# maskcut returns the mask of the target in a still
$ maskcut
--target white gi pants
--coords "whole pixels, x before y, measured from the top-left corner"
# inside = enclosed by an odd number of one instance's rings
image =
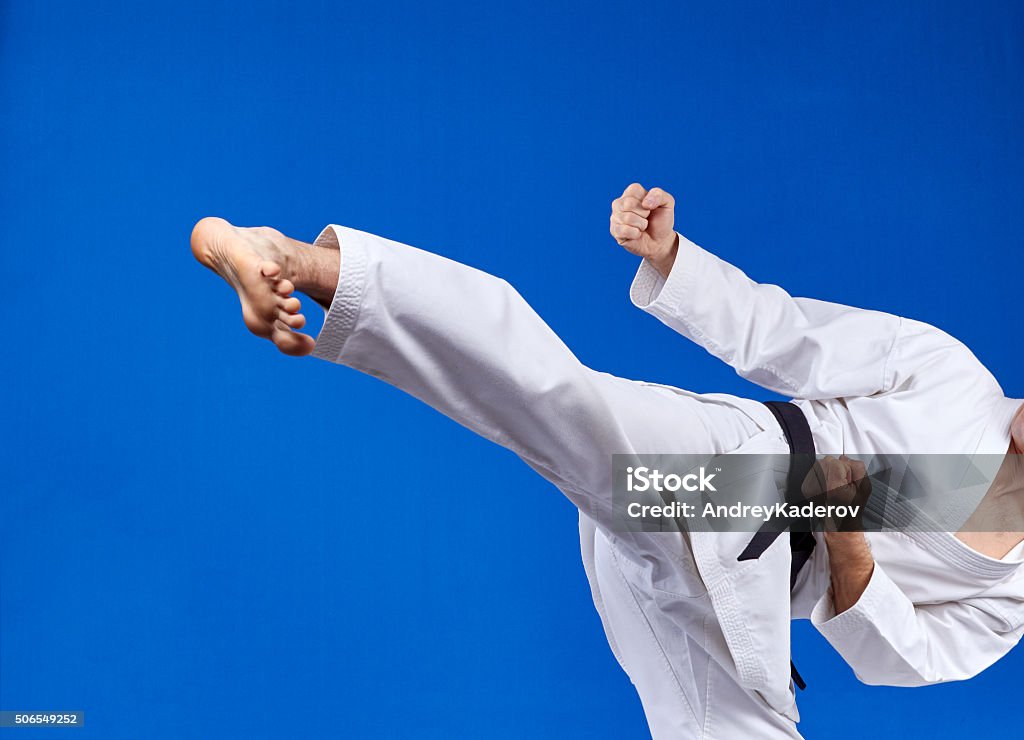
[[[676,533],[618,534],[611,532],[611,455],[618,453],[681,453],[718,454],[734,451],[758,436],[769,439],[771,452],[787,452],[782,434],[770,412],[759,403],[726,395],[699,395],[672,388],[622,379],[585,367],[505,281],[430,253],[343,227],[327,227],[317,244],[340,249],[341,273],[338,288],[315,348],[317,356],[376,376],[409,393],[481,435],[509,449],[556,486],[579,508],[585,566],[611,647],[638,690],[654,738],[799,738],[793,719],[776,711],[756,692],[742,687],[708,594],[685,538]],[[772,608],[783,608],[788,627],[789,599],[783,596]],[[788,559],[778,558],[784,581],[788,587]]]

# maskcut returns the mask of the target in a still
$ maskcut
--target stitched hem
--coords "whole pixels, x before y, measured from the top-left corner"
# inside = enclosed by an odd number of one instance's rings
[[[636,307],[646,310],[658,297],[665,283],[665,279],[651,264],[648,260],[644,259],[640,265],[630,287],[630,300]]]
[[[730,653],[733,659],[741,685],[755,689],[766,687],[768,683],[763,661],[759,660],[746,622],[732,580],[739,572],[727,573],[717,558],[713,542],[701,535],[710,534],[712,538],[715,533],[691,533],[691,545],[718,619]],[[759,561],[752,560],[745,570]]]
[[[898,590],[879,565],[875,563],[873,572],[868,584],[857,603],[837,616],[834,612],[833,594],[831,587],[815,606],[811,615],[811,622],[831,643],[833,639],[838,639],[859,631],[873,624],[873,616],[887,596],[894,589]],[[898,596],[907,599],[900,591]]]
[[[313,356],[335,363],[339,362],[346,341],[354,329],[361,305],[366,272],[367,257],[359,236],[360,232],[336,225],[328,225],[313,243],[317,246],[339,249],[339,279],[335,294],[321,330],[317,338]]]
[[[639,616],[646,628],[647,635],[656,647],[661,658],[662,666],[675,682],[675,692],[687,708],[695,724],[699,726],[703,723],[699,720],[693,707],[680,684],[679,679],[657,634],[636,598],[632,584],[625,577],[621,570],[619,555],[615,548],[611,547],[609,552],[615,565],[615,574],[621,581],[630,595],[630,605],[635,613]]]

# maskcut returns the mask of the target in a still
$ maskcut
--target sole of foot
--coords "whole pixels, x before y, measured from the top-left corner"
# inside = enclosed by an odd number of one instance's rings
[[[313,338],[297,331],[305,325],[305,317],[300,313],[301,303],[293,294],[295,286],[285,273],[286,255],[281,246],[283,237],[275,230],[263,228],[239,228],[220,218],[207,217],[198,222],[191,233],[191,248],[196,259],[224,279],[238,294],[246,327],[256,336],[270,340],[283,354],[302,357],[311,353],[315,345]]]

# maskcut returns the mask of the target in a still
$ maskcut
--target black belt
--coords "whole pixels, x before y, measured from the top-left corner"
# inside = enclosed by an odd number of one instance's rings
[[[790,464],[787,476],[786,500],[790,503],[803,503],[802,485],[814,464],[816,451],[812,434],[807,420],[802,411],[792,403],[778,402],[764,402],[781,426],[790,449]],[[795,585],[799,572],[810,558],[816,543],[809,521],[788,519],[784,520],[769,520],[754,535],[739,557],[740,561],[758,558],[786,529],[790,529],[791,568],[790,579],[791,590]],[[794,682],[801,690],[806,688],[806,684],[791,660],[791,674]]]

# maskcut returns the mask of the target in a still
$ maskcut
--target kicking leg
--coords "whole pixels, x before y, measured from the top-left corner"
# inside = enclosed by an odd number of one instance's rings
[[[628,380],[592,370],[579,361],[508,282],[437,255],[362,232],[337,226],[328,227],[313,246],[292,241],[272,230],[239,230],[220,220],[199,224],[193,243],[200,261],[218,271],[239,293],[249,328],[296,355],[312,350],[285,322],[298,308],[280,302],[294,288],[330,307],[313,353],[318,357],[373,375],[414,396],[482,436],[513,451],[557,487],[585,514],[583,524],[612,532],[622,527],[612,500],[612,454],[720,454],[734,450],[754,435],[777,424],[769,411],[759,403],[725,395],[699,395],[672,388]],[[640,541],[625,533],[631,553],[656,566],[649,576],[670,590],[694,577],[684,571],[690,558],[682,538],[650,536]],[[583,535],[584,547],[593,550],[593,531]],[[674,592],[689,593],[685,584]]]
[[[247,327],[257,335],[269,338],[285,353],[299,355],[313,352],[313,340],[294,331],[303,324],[292,290],[302,291],[330,308],[315,348],[315,356],[372,374],[413,395],[481,435],[515,452],[565,493],[585,513],[600,523],[611,519],[611,455],[637,452],[718,454],[738,447],[752,432],[754,424],[742,410],[761,405],[729,396],[703,396],[615,377],[584,366],[507,282],[437,255],[346,227],[329,226],[313,246],[296,242],[271,229],[238,229],[219,219],[203,219],[193,235],[193,251],[201,262],[216,271],[239,292]]]

